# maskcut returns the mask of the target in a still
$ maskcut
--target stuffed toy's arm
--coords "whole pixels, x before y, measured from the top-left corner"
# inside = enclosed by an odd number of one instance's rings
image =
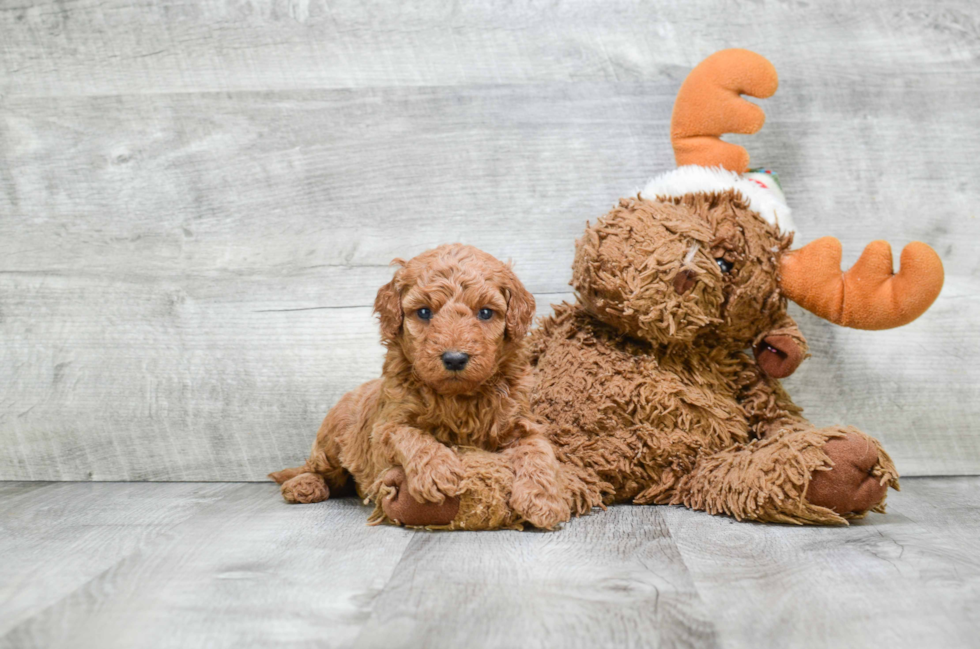
[[[785,430],[798,430],[809,425],[802,416],[802,409],[793,402],[778,379],[791,375],[804,359],[809,356],[806,340],[791,317],[785,315],[774,328],[758,336],[753,345],[753,351],[756,359],[755,363],[747,362],[739,378],[739,402],[745,410],[752,430],[758,438],[764,438]]]
[[[809,355],[807,341],[795,322],[788,314],[784,314],[782,319],[772,329],[757,336],[753,343],[753,351],[758,365],[768,377],[778,379],[789,377]]]
[[[388,470],[382,477],[372,521],[377,523],[387,519],[407,526],[441,529],[487,530],[494,529],[521,529],[525,521],[544,529],[551,529],[571,515],[583,515],[601,504],[602,486],[591,473],[574,465],[557,462],[545,429],[540,424],[528,418],[521,439],[499,452],[491,452],[469,447],[458,448],[463,474],[456,497],[446,498],[445,503],[420,502],[406,493],[408,480],[405,471],[396,466]]]
[[[419,502],[407,492],[407,478],[404,470],[397,466],[388,470],[381,478],[382,483],[370,522],[375,525],[386,520],[412,527],[422,527],[431,529],[464,530],[523,529],[523,518],[509,505],[515,476],[510,461],[502,453],[484,451],[469,447],[459,448],[459,458],[462,464],[464,477],[460,483],[458,496],[447,497],[443,503]]]
[[[453,529],[482,529],[517,526],[526,521],[541,529],[551,530],[570,518],[571,513],[562,473],[553,447],[546,434],[546,425],[526,415],[518,415],[507,433],[513,436],[504,449],[497,453],[462,447],[458,455],[419,431],[407,427],[385,429],[383,438],[390,449],[388,463],[397,465],[382,476],[376,512],[383,511],[390,519],[413,526],[440,527],[448,526]],[[429,494],[418,497],[415,492],[429,474],[439,475],[441,459],[426,438],[451,453],[459,467],[459,477],[449,494],[434,481],[430,485],[446,495],[445,500],[437,500]]]

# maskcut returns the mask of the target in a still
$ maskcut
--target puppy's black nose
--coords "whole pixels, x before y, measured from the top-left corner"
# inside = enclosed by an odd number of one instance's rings
[[[463,352],[455,351],[446,351],[441,356],[442,361],[445,368],[450,371],[462,371],[466,366],[470,357],[469,355]]]

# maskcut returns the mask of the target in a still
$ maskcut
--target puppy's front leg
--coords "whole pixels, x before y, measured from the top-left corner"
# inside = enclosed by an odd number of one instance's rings
[[[503,452],[509,458],[515,474],[510,503],[512,508],[530,523],[541,529],[551,529],[570,519],[570,509],[562,490],[559,479],[559,467],[553,448],[543,433],[540,426],[530,421],[524,421],[520,424],[526,433]]]
[[[416,428],[404,425],[386,424],[375,430],[375,439],[390,464],[401,465],[405,472],[409,494],[417,501],[424,502],[442,503],[446,497],[453,497],[458,494],[460,482],[463,476],[462,464],[455,451],[444,445],[431,436]]]

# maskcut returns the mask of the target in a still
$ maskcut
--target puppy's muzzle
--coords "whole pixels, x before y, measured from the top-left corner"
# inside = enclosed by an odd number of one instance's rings
[[[441,359],[446,370],[451,371],[462,371],[466,366],[471,356],[463,352],[455,351],[446,351],[441,355]]]

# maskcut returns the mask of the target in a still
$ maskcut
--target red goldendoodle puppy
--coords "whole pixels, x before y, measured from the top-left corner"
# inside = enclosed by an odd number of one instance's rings
[[[403,487],[411,497],[428,508],[426,523],[432,523],[433,506],[444,504],[444,524],[449,524],[456,514],[463,467],[455,447],[473,447],[506,455],[515,475],[509,503],[526,522],[549,530],[571,516],[560,488],[557,462],[542,423],[530,414],[529,393],[532,381],[524,339],[534,314],[534,299],[507,265],[471,246],[450,243],[424,253],[407,262],[401,261],[392,281],[379,290],[375,303],[387,352],[382,376],[346,394],[324,418],[305,466],[271,474],[288,502],[320,502],[345,486],[351,475],[360,496],[377,502],[382,485]],[[387,516],[411,525],[412,512],[391,506],[390,492],[383,502]],[[396,498],[404,505],[403,493]]]

